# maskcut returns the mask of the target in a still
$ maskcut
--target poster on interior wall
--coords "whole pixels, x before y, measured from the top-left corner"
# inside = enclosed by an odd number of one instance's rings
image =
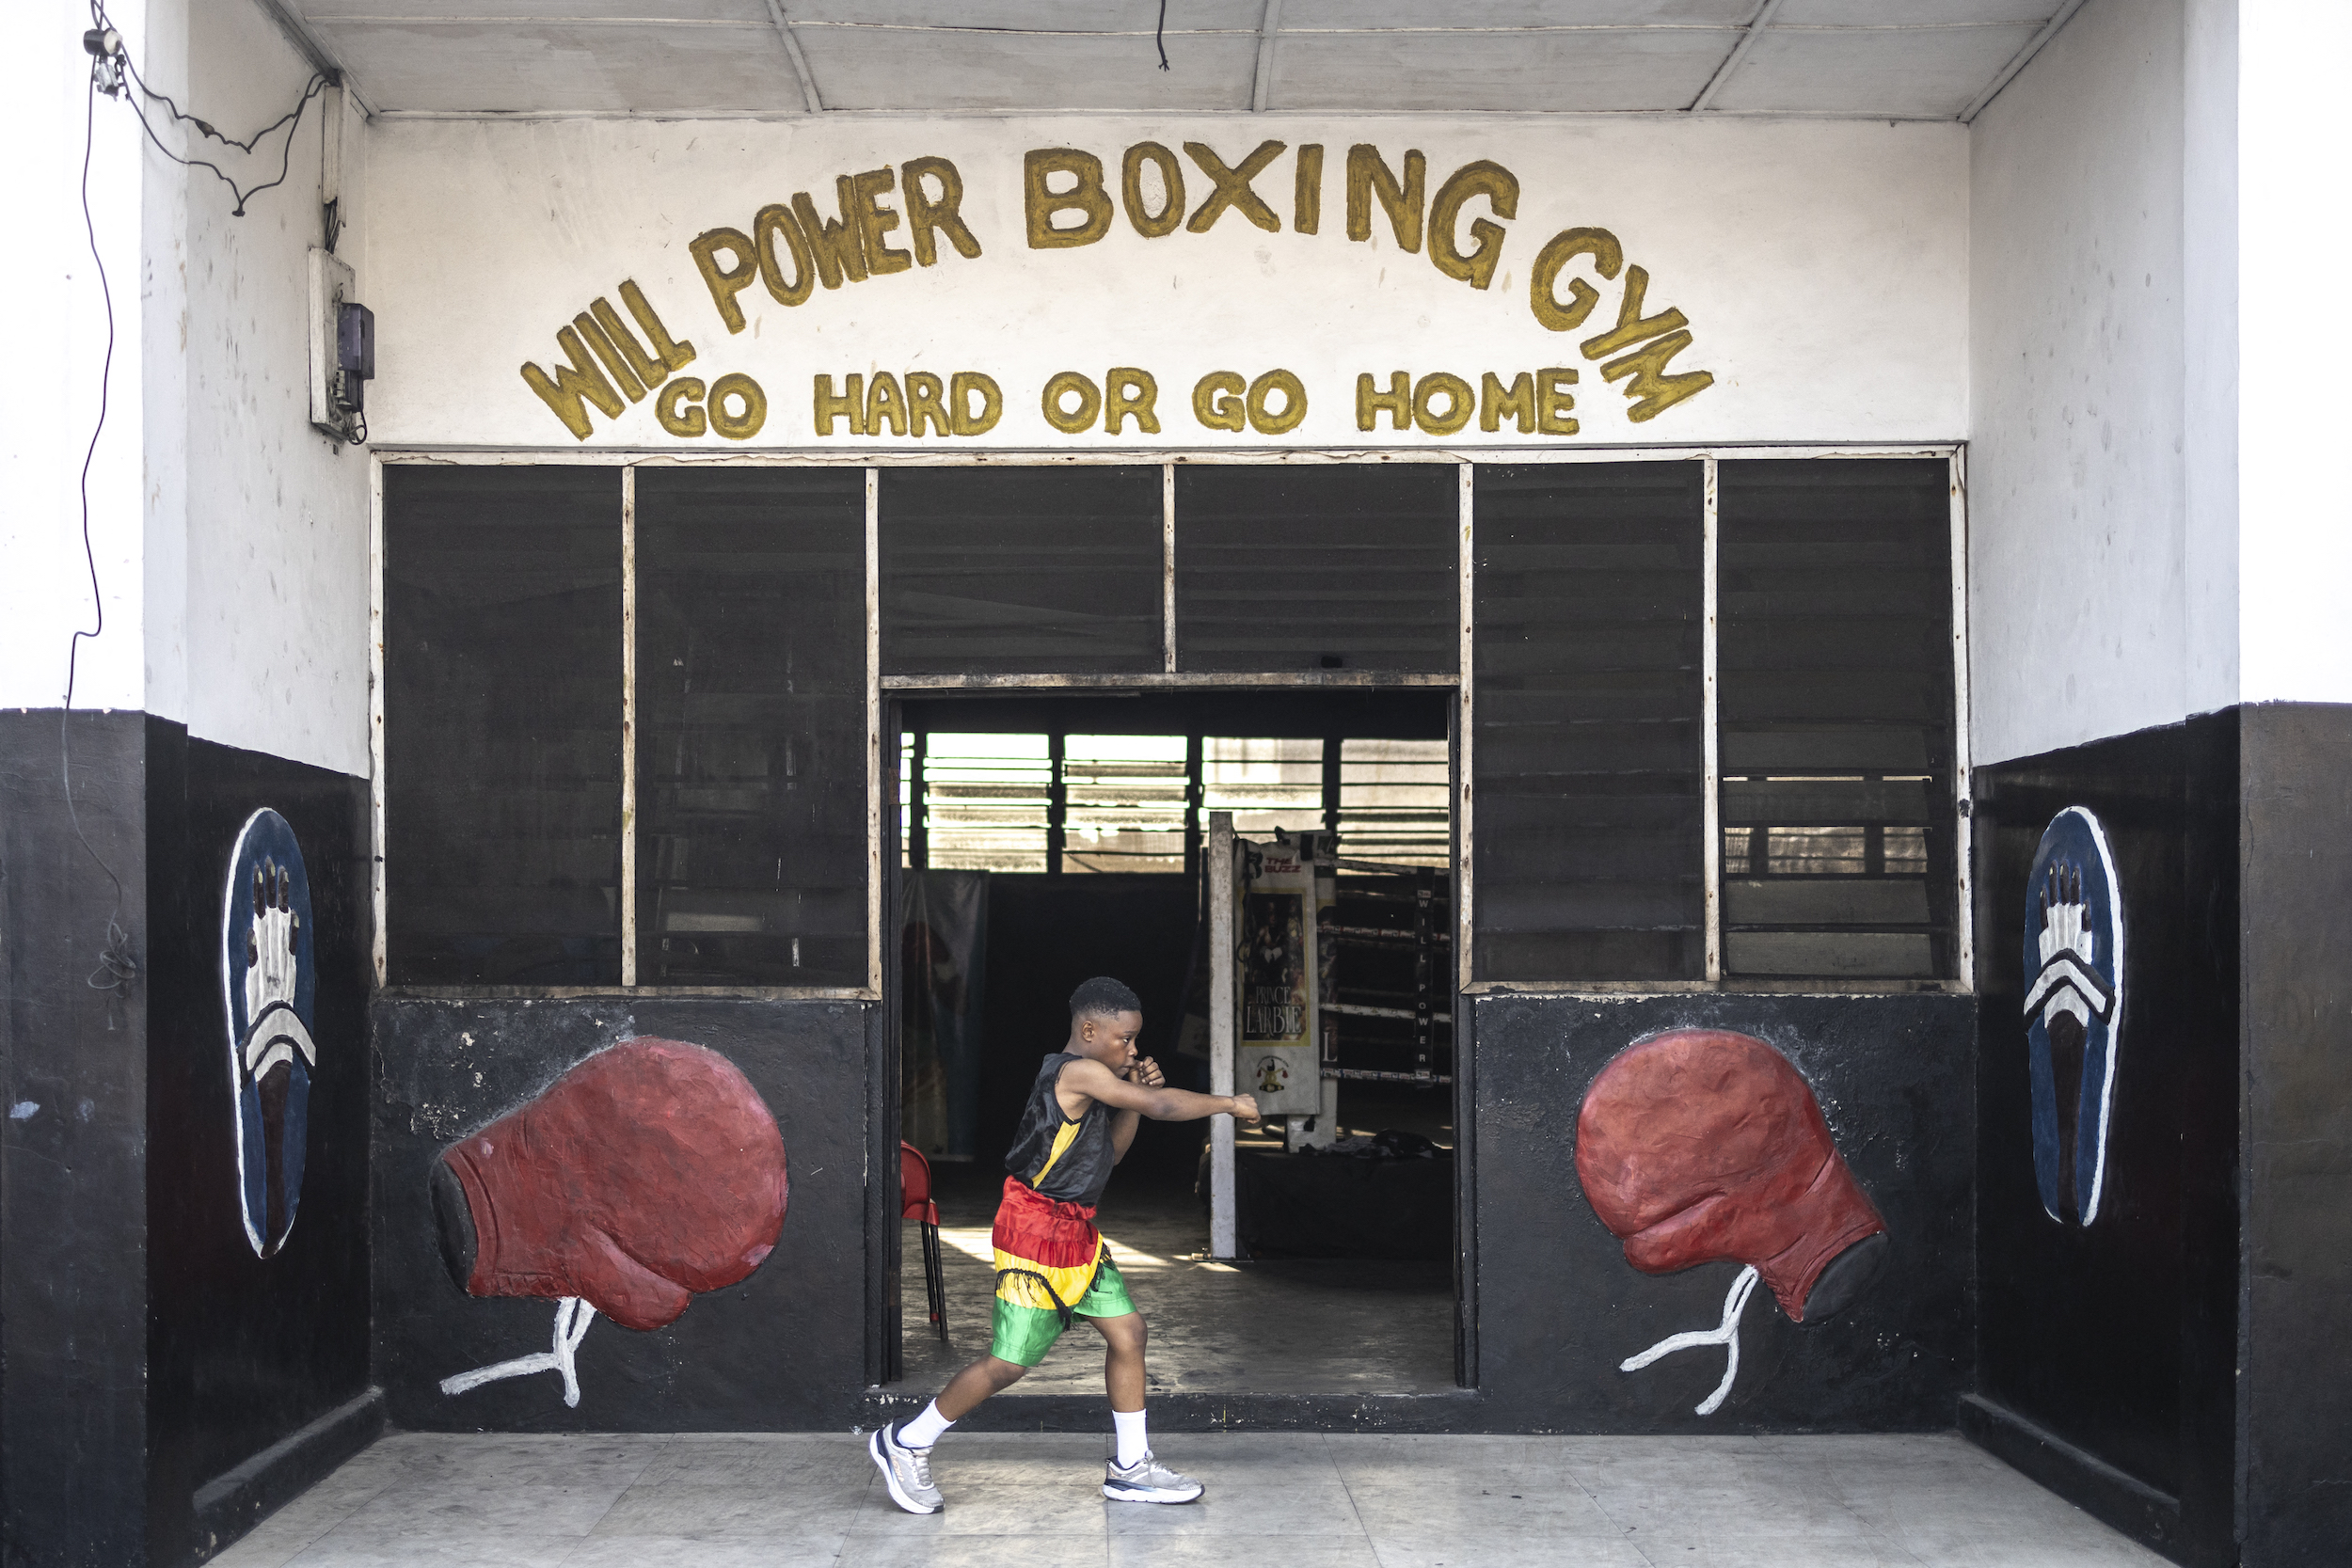
[[[1262,1115],[1315,1115],[1321,1104],[1318,1033],[1320,1011],[1315,966],[1315,874],[1296,843],[1245,843],[1245,875],[1240,883],[1235,939],[1242,944],[1238,968],[1241,1018],[1235,1064],[1235,1087],[1255,1096]]]
[[[988,873],[983,870],[931,870],[903,872],[900,882],[902,1137],[932,1161],[972,1160],[977,1137],[977,1089],[982,1047]]]
[[[2045,829],[2029,872],[2024,931],[2025,1002],[2033,1122],[2032,1144],[2038,1190],[2044,1212],[2060,1224],[2089,1225],[2098,1217],[2106,1192],[2106,1159],[2123,1005],[2124,930],[2122,901],[2112,857],[2102,824],[2090,809],[2075,805],[2058,813]]]
[[[294,1225],[301,1193],[307,1149],[308,1100],[318,1065],[313,1025],[316,992],[315,927],[304,858],[293,829],[277,811],[264,807],[248,816],[232,848],[224,894],[221,970],[228,1030],[239,1206],[246,1237],[257,1255],[267,1259],[281,1250]]]
[[[1620,1370],[1633,1373],[1682,1350],[1719,1345],[1726,1351],[1726,1370],[1695,1413],[1711,1416],[1728,1397],[1740,1370],[1739,1323],[1757,1283],[1770,1288],[1787,1318],[1801,1325],[1818,1324],[1850,1306],[1876,1277],[1887,1244],[1885,1222],[1846,1166],[1809,1085],[1784,1055],[1764,1040],[1733,1031],[1678,1028],[1636,1041],[1610,1061],[1589,1085],[1578,1119],[1575,1162],[1582,1190],[1603,1226],[1622,1241],[1628,1263],[1645,1274],[1667,1274],[1714,1262],[1738,1263],[1717,1327],[1677,1334],[1620,1362]]]
[[[686,1311],[695,1295],[741,1282],[771,1253],[780,1236],[787,1200],[787,1153],[774,1117],[748,1079],[726,1058],[700,1045],[648,1037],[621,1041],[573,1066],[530,1102],[445,1149],[428,1183],[443,1262],[456,1286],[474,1297],[533,1297],[556,1301],[552,1349],[443,1378],[440,1389],[452,1397],[501,1379],[551,1371],[560,1374],[565,1405],[580,1404],[576,1350],[598,1313],[638,1332],[664,1328]]]

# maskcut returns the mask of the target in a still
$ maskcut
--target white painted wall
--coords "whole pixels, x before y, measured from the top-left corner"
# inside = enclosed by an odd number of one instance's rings
[[[309,424],[308,251],[322,238],[320,184],[326,115],[337,100],[323,93],[296,127],[287,183],[253,198],[240,219],[224,185],[200,172],[184,182],[185,239],[168,254],[159,235],[152,256],[160,284],[168,261],[179,273],[184,354],[178,357],[184,481],[177,518],[185,579],[176,602],[151,610],[154,626],[175,619],[181,641],[176,691],[167,655],[156,638],[155,709],[184,715],[192,736],[365,776],[368,766],[368,460],[363,451],[341,445]],[[245,135],[294,106],[312,71],[252,0],[186,0],[190,96],[204,118]],[[339,255],[358,260],[364,152],[353,149],[344,156],[345,219]],[[245,180],[273,178],[278,163],[271,143],[262,156],[229,166]],[[170,535],[176,519],[167,506],[153,520],[157,536]],[[151,444],[151,462],[162,469],[163,431]],[[150,549],[160,557],[173,546],[156,536]]]
[[[2352,492],[2343,474],[2352,411],[2344,367],[2352,361],[2352,301],[2343,282],[2343,259],[2352,251],[2352,219],[2341,193],[2352,138],[2343,115],[2343,64],[2352,56],[2352,8],[2338,0],[2240,0],[2236,54],[2239,70],[2238,187],[2240,421],[2238,426],[2242,692],[2245,700],[2352,702]]]
[[[1763,120],[1151,115],[967,119],[845,116],[771,122],[537,121],[382,123],[373,130],[370,288],[379,309],[379,444],[577,449],[574,439],[519,376],[525,360],[548,366],[570,317],[632,277],[698,357],[687,375],[753,374],[770,397],[769,424],[747,444],[666,436],[648,401],[595,422],[595,446],[729,451],[872,446],[844,432],[820,444],[810,416],[813,373],[982,370],[1004,387],[1006,418],[982,442],[930,440],[930,449],[1431,445],[1431,436],[1358,430],[1353,398],[1359,372],[1501,372],[1578,366],[1580,444],[1956,439],[1966,420],[1966,133],[1957,125]],[[721,225],[748,230],[758,208],[805,189],[832,211],[835,177],[930,153],[954,159],[983,254],[846,286],[788,309],[754,285],[741,297],[748,326],[730,336],[687,250],[694,236]],[[1025,150],[1076,146],[1104,158],[1114,191],[1124,148],[1200,140],[1234,163],[1264,138],[1325,148],[1321,232],[1294,231],[1295,151],[1285,150],[1255,183],[1282,224],[1268,233],[1229,212],[1207,231],[1144,239],[1120,216],[1097,245],[1028,249],[1022,196]],[[1695,341],[1669,368],[1711,370],[1717,385],[1642,424],[1575,344],[1614,324],[1622,278],[1581,329],[1549,332],[1528,307],[1529,266],[1548,238],[1578,225],[1607,227],[1651,277],[1646,308],[1683,310]],[[1355,142],[1426,151],[1431,189],[1468,161],[1491,158],[1518,177],[1522,192],[1492,287],[1481,293],[1397,248],[1379,217],[1368,245],[1345,237],[1345,150]],[[1049,374],[1141,366],[1159,379],[1160,436],[1063,436],[1043,420],[1038,400]],[[1279,439],[1206,432],[1190,416],[1189,390],[1205,372],[1296,372],[1310,389],[1307,421]],[[1199,204],[1210,182],[1186,160],[1187,205]]]
[[[11,234],[0,250],[0,295],[7,298],[20,373],[0,378],[0,707],[55,707],[64,695],[70,634],[99,624],[82,539],[79,476],[97,420],[106,340],[105,309],[77,194],[84,166],[87,59],[80,41],[89,15],[84,0],[24,0],[9,14],[0,55],[0,141],[11,150]],[[90,531],[104,613],[104,635],[81,643],[75,706],[136,709],[145,702],[142,648],[140,203],[142,151],[138,128],[119,105],[101,98],[89,158],[91,205],[115,301],[114,395],[90,470]],[[136,49],[144,40],[145,8],[125,3],[116,20]]]
[[[1973,757],[1986,764],[2180,720],[2197,700],[2211,705],[2234,686],[2233,616],[2190,610],[2191,543],[2227,521],[2187,512],[2186,411],[2208,386],[2185,386],[2187,320],[2213,303],[2185,297],[2184,0],[2091,0],[1975,123],[1971,147],[1972,423],[1969,463]]]
[[[307,251],[318,234],[323,122],[317,99],[295,132],[287,183],[255,198],[242,219],[213,175],[179,168],[148,145],[127,103],[97,99],[90,200],[112,286],[116,337],[104,432],[91,468],[91,531],[106,609],[105,635],[83,643],[75,705],[140,708],[186,722],[195,736],[360,774],[367,770],[367,460],[310,430],[307,415]],[[78,475],[97,413],[106,312],[88,257],[77,188],[83,154],[87,7],[41,0],[40,16],[11,16],[0,59],[0,121],[20,151],[20,225],[1,255],[19,333],[46,374],[13,378],[0,395],[0,705],[54,706],[63,695],[69,633],[95,623],[80,534]],[[298,100],[311,71],[251,0],[136,0],[110,8],[149,86],[232,135],[246,136]],[[206,153],[247,184],[276,174],[278,141],[249,156],[210,146]],[[149,104],[163,141],[184,153],[191,136]]]

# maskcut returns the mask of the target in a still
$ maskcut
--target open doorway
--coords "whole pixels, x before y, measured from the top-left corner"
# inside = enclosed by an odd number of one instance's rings
[[[1146,1007],[1142,1045],[1175,1086],[1209,1090],[1206,844],[1212,813],[1231,813],[1237,838],[1269,846],[1303,846],[1324,864],[1322,1036],[1308,1070],[1323,1082],[1312,1112],[1269,1117],[1235,1139],[1236,1236],[1226,1259],[1212,1254],[1206,1123],[1144,1124],[1102,1203],[1100,1227],[1152,1323],[1153,1391],[1264,1394],[1435,1393],[1454,1386],[1454,1105],[1452,1067],[1450,691],[1423,687],[942,695],[899,703],[898,1031],[902,1133],[926,1158],[942,1216],[935,1269],[908,1225],[900,1274],[903,1376],[909,1386],[932,1385],[987,1348],[994,1274],[989,1229],[1004,1178],[1002,1158],[1041,1059],[1067,1037],[1066,997],[1087,976],[1107,973],[1134,987]],[[1024,1394],[1093,1392],[1101,1365],[1076,1339],[1023,1381]],[[934,1277],[942,1298],[945,1337],[931,1316]]]

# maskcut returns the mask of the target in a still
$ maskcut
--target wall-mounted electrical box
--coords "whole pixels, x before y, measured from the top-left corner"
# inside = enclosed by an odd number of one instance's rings
[[[325,433],[356,443],[365,440],[364,385],[373,376],[374,332],[372,311],[350,298],[355,275],[349,265],[321,247],[310,250],[310,299],[309,375],[311,423]]]

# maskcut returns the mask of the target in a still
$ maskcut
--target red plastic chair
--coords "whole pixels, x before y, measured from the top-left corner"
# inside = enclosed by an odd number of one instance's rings
[[[925,1156],[909,1143],[901,1142],[901,1218],[920,1221],[927,1293],[932,1321],[943,1342],[949,1338],[944,1314],[945,1303],[944,1261],[939,1234],[940,1214],[933,1196],[930,1168]]]

